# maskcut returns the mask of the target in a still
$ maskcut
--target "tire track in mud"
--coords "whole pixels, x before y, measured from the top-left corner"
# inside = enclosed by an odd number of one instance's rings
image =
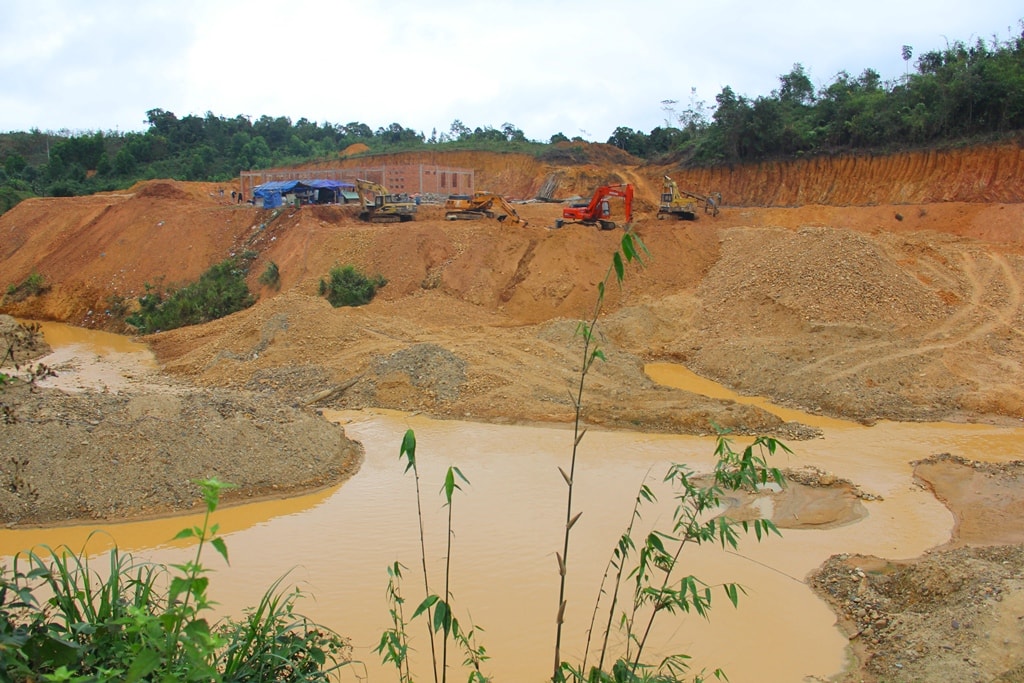
[[[964,253],[959,271],[963,275],[970,293],[964,304],[935,327],[922,333],[916,346],[891,353],[878,352],[896,344],[895,340],[860,344],[823,358],[808,366],[804,372],[842,363],[844,358],[871,356],[867,359],[837,371],[825,378],[825,382],[833,382],[857,375],[872,367],[894,363],[906,358],[928,356],[979,341],[1003,329],[1024,339],[1024,332],[1016,323],[1024,303],[1021,284],[1010,262],[1000,253],[986,252],[989,263],[979,265],[973,254]],[[1007,371],[1020,370],[1017,366],[993,359]]]

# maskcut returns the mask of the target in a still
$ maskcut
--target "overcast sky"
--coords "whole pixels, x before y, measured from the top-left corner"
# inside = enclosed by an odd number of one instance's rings
[[[830,83],[841,69],[854,76],[871,67],[890,80],[905,73],[900,47],[910,44],[916,56],[957,41],[1005,39],[1021,33],[1024,4],[1001,0],[713,0],[697,3],[680,0],[527,0],[484,2],[462,0],[267,2],[260,0],[114,0],[8,2],[0,22],[0,131],[54,130],[146,130],[146,111],[159,107],[180,116],[278,116],[339,124],[360,121],[374,130],[396,123],[426,134],[447,132],[456,118],[471,128],[514,124],[531,140],[547,141],[555,132],[604,142],[619,125],[648,133],[672,115],[661,102],[674,99],[680,112],[693,98],[712,104],[725,85],[750,98],[771,93],[796,62],[802,64],[817,88]]]

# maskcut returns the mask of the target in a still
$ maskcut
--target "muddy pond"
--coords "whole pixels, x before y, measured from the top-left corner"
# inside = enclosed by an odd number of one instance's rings
[[[432,420],[418,415],[368,410],[325,412],[365,447],[365,461],[359,473],[341,486],[307,496],[222,509],[215,514],[230,550],[230,567],[212,552],[206,561],[214,570],[209,591],[221,614],[238,614],[258,601],[264,590],[281,575],[304,592],[299,611],[351,638],[360,663],[344,673],[341,680],[396,681],[395,671],[382,666],[373,649],[389,623],[386,568],[397,561],[407,567],[404,591],[415,604],[423,595],[414,479],[398,456],[403,434],[411,427],[417,436],[429,571],[439,587],[444,567],[448,512],[439,493],[447,467],[456,465],[469,481],[453,497],[451,567],[452,603],[461,622],[482,627],[479,639],[491,657],[484,670],[497,681],[542,681],[551,678],[558,590],[556,550],[560,550],[565,513],[565,484],[557,468],[567,468],[573,437],[569,428],[508,426]],[[864,553],[895,559],[914,557],[948,539],[954,523],[951,513],[912,477],[910,462],[943,452],[999,463],[1017,458],[1024,429],[962,424],[879,423],[869,427],[781,409],[755,398],[740,397],[675,365],[652,365],[647,371],[656,381],[705,394],[758,403],[785,418],[822,428],[823,438],[789,444],[794,453],[774,456],[773,465],[782,468],[814,467],[852,482],[865,494],[858,517],[783,530],[783,534],[758,543],[752,536],[741,540],[738,553],[706,546],[684,554],[687,571],[708,583],[739,582],[746,590],[736,610],[717,588],[709,621],[694,614],[663,617],[651,643],[651,659],[673,653],[691,654],[694,669],[722,667],[733,683],[782,683],[828,677],[844,667],[847,642],[835,625],[835,617],[804,581],[806,575],[834,553]],[[574,528],[567,573],[569,586],[562,659],[580,661],[602,575],[613,547],[629,520],[637,488],[645,482],[665,497],[644,513],[647,528],[666,528],[673,506],[660,482],[670,464],[680,461],[701,472],[713,467],[713,438],[592,430],[581,441],[573,508],[584,513]],[[60,528],[0,531],[0,558],[39,544],[105,553],[113,538],[121,549],[158,562],[180,562],[192,551],[169,538],[199,518],[180,517],[143,522]],[[106,353],[137,353],[140,363],[150,362],[143,350],[80,337],[58,342],[46,332],[55,352],[99,357]],[[422,623],[412,624],[413,669],[426,681],[430,657]]]

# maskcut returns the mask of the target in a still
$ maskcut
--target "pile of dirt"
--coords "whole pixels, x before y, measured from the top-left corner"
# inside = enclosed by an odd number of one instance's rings
[[[323,419],[311,410],[272,403],[257,395],[234,391],[201,391],[165,382],[118,393],[76,392],[42,388],[19,381],[5,388],[2,398],[11,411],[5,413],[0,463],[0,519],[6,526],[28,526],[87,520],[133,519],[188,511],[203,503],[197,480],[215,477],[236,487],[223,492],[224,505],[272,496],[296,495],[339,483],[356,472],[362,460],[362,447],[346,438],[343,429]]]
[[[16,365],[48,354],[51,350],[39,330],[38,324],[28,323],[24,325],[11,316],[0,314],[0,367],[9,362]]]
[[[1020,618],[1024,611],[1024,545],[972,547],[930,552],[912,562],[895,562],[873,557],[850,555],[834,555],[810,579],[815,590],[837,612],[841,629],[850,639],[859,666],[839,679],[841,683],[888,681],[957,681],[1012,682],[1024,680],[1024,656],[1021,652]]]
[[[728,507],[727,517],[736,522],[751,521],[762,518],[771,520],[779,529],[826,529],[854,523],[866,517],[868,513],[861,501],[877,499],[871,494],[865,493],[854,483],[813,467],[783,470],[785,487],[769,485],[757,491],[741,490],[729,493],[726,499]]]
[[[898,562],[868,555],[834,555],[809,577],[810,585],[837,613],[841,630],[848,636],[858,665],[839,679],[839,683],[886,681],[950,680],[1012,683],[1024,680],[1024,634],[1021,623],[1024,611],[1024,460],[998,464],[972,461],[943,453],[914,463],[914,475],[949,507],[957,522],[950,542],[914,560]]]
[[[151,198],[175,200],[186,200],[190,198],[188,194],[171,182],[152,181],[144,184],[135,195],[140,198]]]

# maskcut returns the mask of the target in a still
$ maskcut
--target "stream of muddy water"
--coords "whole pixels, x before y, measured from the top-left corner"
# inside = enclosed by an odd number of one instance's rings
[[[451,563],[452,604],[461,623],[482,626],[479,639],[491,657],[484,669],[498,681],[541,681],[551,679],[558,591],[557,561],[565,515],[565,485],[557,467],[567,468],[573,432],[562,427],[506,426],[448,421],[385,411],[327,411],[366,450],[365,462],[357,475],[339,487],[307,496],[224,509],[215,513],[231,554],[229,567],[211,552],[211,597],[219,603],[218,613],[238,615],[281,575],[305,593],[298,610],[350,637],[361,664],[344,673],[342,680],[396,681],[372,650],[389,624],[386,568],[397,561],[406,566],[403,590],[412,605],[422,597],[415,483],[398,456],[403,434],[411,427],[417,436],[427,553],[433,591],[441,591],[448,512],[439,493],[447,467],[456,465],[470,481],[454,494]],[[911,462],[942,451],[996,463],[1018,458],[1024,429],[959,424],[879,423],[871,427],[783,410],[759,399],[739,397],[672,364],[649,365],[649,376],[661,383],[733,400],[755,402],[785,418],[821,427],[824,438],[789,444],[794,454],[776,456],[773,465],[783,468],[811,465],[851,481],[876,499],[864,501],[868,515],[853,523],[825,528],[785,529],[781,538],[743,539],[736,553],[709,546],[684,554],[685,571],[711,583],[738,582],[747,589],[735,610],[719,589],[708,622],[695,614],[663,617],[649,647],[651,658],[676,652],[692,655],[695,669],[722,667],[733,683],[787,683],[829,677],[845,666],[846,640],[835,626],[835,617],[805,582],[806,575],[835,553],[863,553],[897,559],[913,557],[948,540],[954,521],[949,511],[913,479]],[[712,468],[714,441],[711,437],[591,431],[582,440],[573,507],[584,513],[574,528],[568,563],[568,596],[562,658],[580,662],[600,582],[612,549],[629,520],[637,487],[646,482],[663,494],[659,484],[670,463],[683,462],[698,471]],[[191,550],[168,539],[199,518],[181,517],[136,523],[97,526],[0,531],[0,557],[43,543],[105,553],[112,537],[122,550],[160,562],[181,562]],[[423,623],[410,625],[417,680],[428,680],[430,654]],[[664,499],[644,514],[646,528],[666,528],[672,503]]]

